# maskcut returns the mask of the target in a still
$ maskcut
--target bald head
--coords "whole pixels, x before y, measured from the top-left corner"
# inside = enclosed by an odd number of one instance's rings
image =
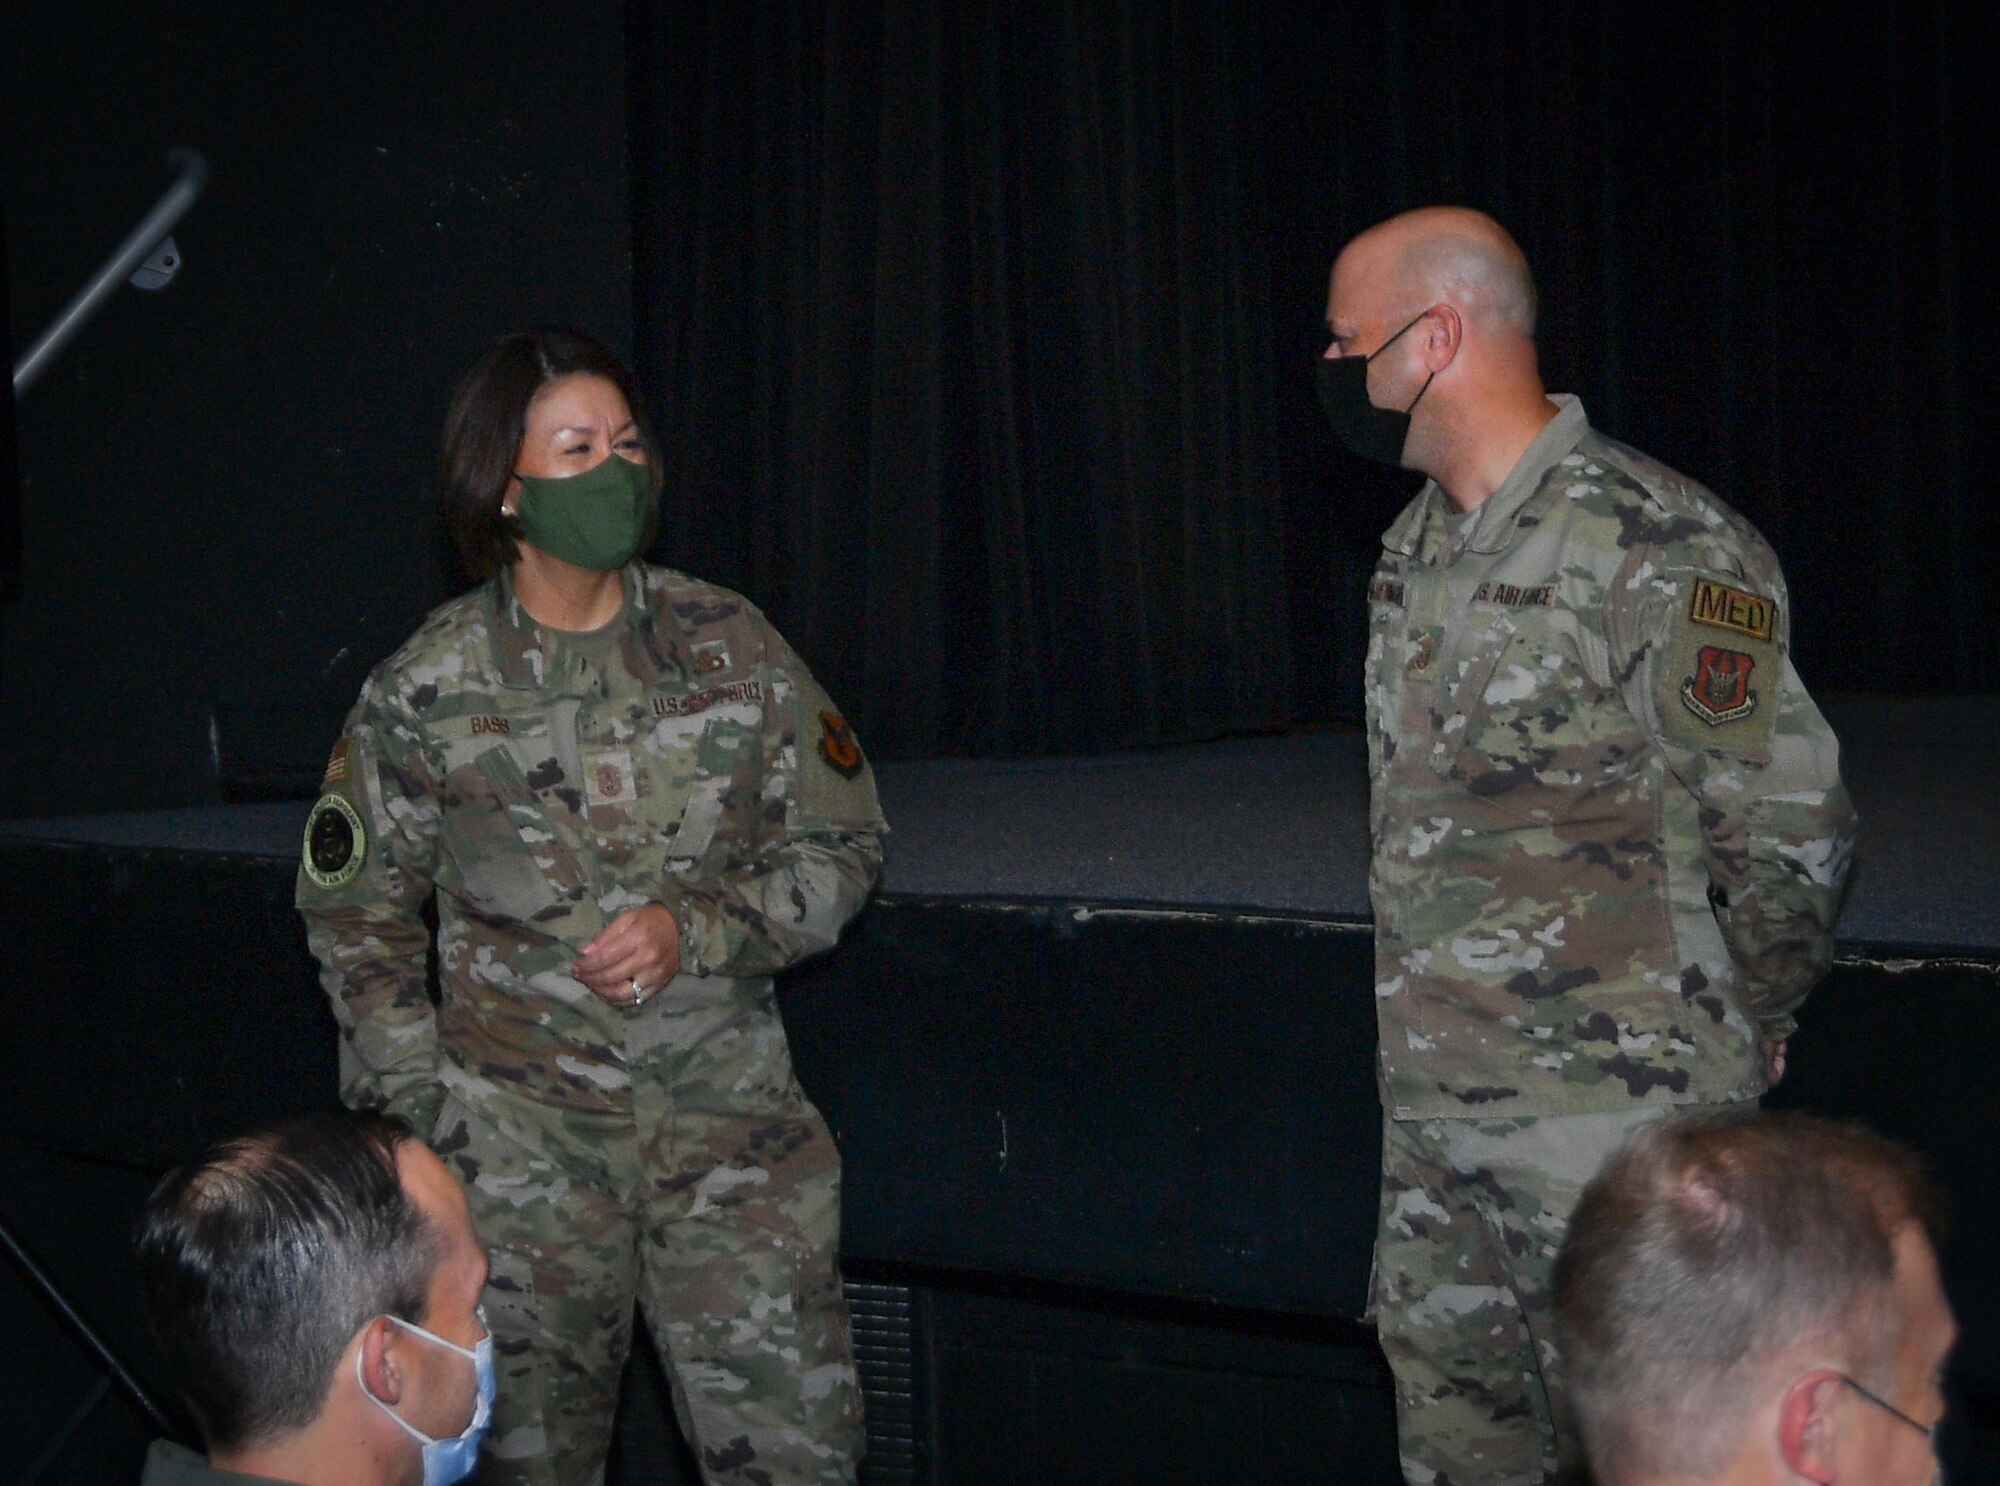
[[[1352,255],[1380,291],[1391,293],[1414,311],[1436,301],[1453,304],[1474,331],[1533,338],[1537,297],[1526,258],[1510,234],[1489,216],[1468,208],[1440,206],[1409,211],[1367,230],[1354,239],[1340,257],[1345,261]]]
[[[1407,410],[1412,417],[1399,462],[1432,476],[1460,509],[1471,510],[1493,493],[1556,410],[1543,391],[1535,342],[1536,294],[1525,257],[1510,235],[1490,217],[1468,208],[1439,206],[1410,211],[1374,226],[1351,240],[1334,263],[1328,290],[1329,358],[1366,357],[1368,399],[1375,408]]]

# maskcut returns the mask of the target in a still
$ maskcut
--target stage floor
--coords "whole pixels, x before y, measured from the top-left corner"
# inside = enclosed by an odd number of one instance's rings
[[[893,831],[884,891],[917,896],[1088,901],[1265,910],[1348,921],[1368,916],[1365,749],[1357,733],[1301,733],[1089,757],[891,762],[878,766],[880,792]],[[1838,930],[1844,943],[1936,949],[2000,947],[2000,696],[1833,704],[1826,708],[1843,742],[1843,766],[1862,817],[1859,869]],[[297,850],[308,804],[285,803],[0,822],[0,835],[137,848],[291,858]]]

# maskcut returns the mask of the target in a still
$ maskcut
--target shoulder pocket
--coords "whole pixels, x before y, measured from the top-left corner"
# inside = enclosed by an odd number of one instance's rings
[[[1670,742],[1759,764],[1770,760],[1778,709],[1782,662],[1780,612],[1776,601],[1745,586],[1742,579],[1698,572],[1689,575],[1666,648],[1666,666],[1659,676],[1657,702],[1662,732]]]
[[[871,767],[851,725],[810,676],[799,678],[792,684],[798,777],[797,809],[801,823],[848,829],[882,829],[882,820]]]

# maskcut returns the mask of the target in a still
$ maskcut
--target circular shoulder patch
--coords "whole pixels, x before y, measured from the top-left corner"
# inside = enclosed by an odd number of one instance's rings
[[[302,867],[309,879],[321,888],[334,889],[346,885],[359,873],[366,859],[367,835],[361,816],[345,797],[337,793],[327,793],[313,807],[305,832]]]

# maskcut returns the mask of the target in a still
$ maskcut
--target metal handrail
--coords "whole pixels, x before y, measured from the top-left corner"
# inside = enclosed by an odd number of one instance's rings
[[[100,1369],[111,1380],[117,1383],[159,1431],[172,1437],[176,1432],[165,1411],[105,1342],[4,1222],[0,1222],[0,1251],[16,1265],[25,1281],[50,1304],[82,1347],[94,1356]]]
[[[168,164],[180,172],[179,177],[91,279],[13,367],[13,387],[17,397],[27,389],[100,308],[105,300],[148,258],[200,196],[208,178],[208,166],[202,154],[188,148],[175,148],[168,153]]]

